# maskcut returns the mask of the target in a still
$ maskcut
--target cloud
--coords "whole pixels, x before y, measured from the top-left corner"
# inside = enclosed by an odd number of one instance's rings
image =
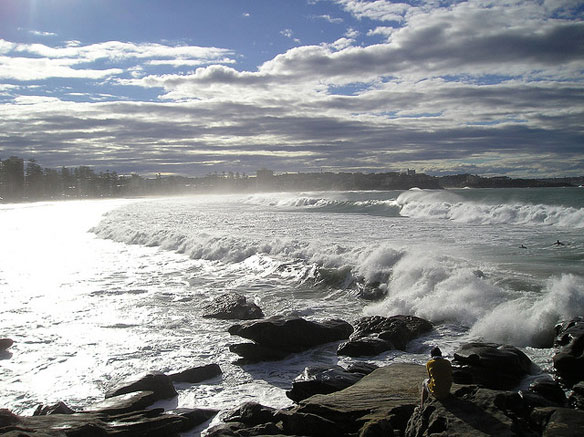
[[[44,77],[88,78],[107,87],[94,96],[108,101],[67,101],[50,93],[40,95],[48,86],[41,82],[36,90],[27,86],[28,95],[17,95],[21,90],[1,85],[0,153],[4,156],[19,155],[25,145],[41,157],[43,165],[61,165],[66,155],[72,164],[113,165],[115,170],[201,174],[209,169],[252,172],[259,166],[290,172],[318,167],[340,170],[383,170],[409,167],[436,173],[466,171],[488,175],[503,171],[516,176],[583,174],[584,114],[584,24],[580,18],[574,19],[572,4],[551,1],[463,2],[441,7],[430,1],[414,7],[379,1],[338,0],[341,7],[363,21],[369,36],[384,35],[383,43],[356,47],[353,34],[340,35],[337,41],[291,48],[260,64],[255,70],[244,70],[237,62],[238,54],[227,49],[114,42],[86,45],[76,42],[59,47],[17,44],[0,39],[0,75],[17,83]],[[145,91],[152,101],[112,101],[109,88]],[[66,96],[82,98],[72,80]],[[294,38],[292,29],[284,29],[283,37]]]
[[[311,17],[314,19],[321,19],[326,21],[332,24],[339,24],[343,23],[344,20],[341,18],[334,18],[327,14],[322,14],[324,15],[315,15]]]
[[[52,47],[42,44],[17,44],[0,39],[0,77],[5,79],[22,80],[35,80],[54,77],[99,79],[119,75],[129,67],[122,64],[130,62],[136,63],[141,62],[145,65],[194,66],[216,63],[231,63],[236,62],[231,58],[233,51],[211,47],[185,46],[172,46],[151,43],[139,44],[112,41],[84,46],[77,41],[72,41],[61,47]],[[97,62],[105,62],[115,68],[86,68],[90,65]]]
[[[394,3],[381,0],[370,1],[352,0],[334,0],[347,11],[359,19],[367,18],[372,20],[383,21],[391,21],[402,22],[407,12],[415,8],[409,4],[403,3]]]

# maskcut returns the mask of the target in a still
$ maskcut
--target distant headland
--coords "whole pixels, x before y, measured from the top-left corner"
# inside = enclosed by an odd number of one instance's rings
[[[484,177],[468,174],[433,176],[409,170],[403,172],[357,173],[344,172],[292,173],[276,174],[273,170],[261,169],[253,176],[231,172],[215,173],[200,177],[166,176],[158,175],[152,178],[143,177],[137,174],[123,175],[108,171],[98,173],[88,166],[55,169],[43,168],[33,160],[26,161],[14,156],[0,161],[0,202],[13,202],[47,200],[91,198],[108,198],[159,195],[176,195],[218,193],[238,193],[296,191],[406,190],[415,187],[425,189],[470,188],[517,188],[540,187],[576,187],[584,185],[584,176],[576,177],[523,179],[506,177]]]

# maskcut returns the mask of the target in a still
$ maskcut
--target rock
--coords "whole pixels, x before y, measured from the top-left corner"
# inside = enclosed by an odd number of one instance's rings
[[[432,329],[432,324],[426,320],[413,316],[407,316],[400,315],[391,317],[373,316],[364,317],[355,323],[355,329],[347,342],[342,343],[339,347],[337,352],[339,355],[356,356],[370,356],[377,355],[385,351],[394,349],[405,350],[407,343]]]
[[[574,408],[584,410],[584,382],[580,382],[572,387],[572,392],[569,396],[568,399],[569,404]]]
[[[423,408],[417,407],[408,422],[405,433],[405,437],[419,437],[432,435],[455,436],[489,436],[496,435],[500,437],[522,435],[534,435],[525,424],[523,428],[509,416],[498,405],[502,404],[500,397],[502,392],[489,389],[474,387],[466,387],[456,391],[447,399],[438,401],[431,398],[425,403]]]
[[[329,394],[319,394],[303,400],[297,406],[283,410],[277,410],[251,402],[244,404],[224,418],[225,423],[214,428],[208,432],[207,437],[269,435],[309,436],[320,437],[333,437],[347,435],[358,435],[362,429],[365,436],[372,437],[377,430],[390,428],[402,433],[405,428],[409,417],[420,399],[419,387],[426,374],[424,366],[409,364],[395,364],[387,367],[376,369],[348,388]]]
[[[348,338],[353,329],[351,325],[341,320],[329,320],[321,322],[308,321],[301,318],[272,317],[267,319],[256,321],[250,321],[231,326],[228,331],[231,335],[237,335],[254,341],[257,346],[250,346],[250,342],[240,345],[234,345],[229,349],[241,355],[246,360],[260,360],[262,355],[270,359],[282,359],[290,353],[304,351],[316,346]]]
[[[412,364],[394,364],[389,366],[380,368],[365,376],[361,380],[347,388],[327,395],[315,395],[300,402],[291,412],[298,413],[313,414],[334,422],[344,434],[357,433],[365,427],[383,420],[388,420],[395,425],[394,430],[405,429],[408,417],[420,400],[420,391],[421,383],[427,376],[424,366]]]
[[[274,361],[281,360],[290,355],[290,352],[262,346],[255,343],[240,343],[228,346],[230,351],[242,357],[235,362],[238,364],[250,364],[265,361]]]
[[[0,338],[0,351],[4,351],[9,348],[14,344],[14,341],[12,339],[8,338]]]
[[[107,398],[101,402],[95,403],[86,408],[85,411],[92,412],[97,412],[109,415],[122,414],[142,410],[156,402],[157,400],[152,391],[136,391]]]
[[[538,408],[533,411],[531,418],[534,425],[538,426],[540,433],[543,437],[568,437],[584,435],[584,411],[565,408]]]
[[[199,366],[176,373],[169,375],[172,382],[178,383],[183,382],[192,383],[196,383],[221,375],[222,373],[220,366],[216,364],[209,364],[207,365]]]
[[[380,367],[375,364],[366,362],[355,362],[350,364],[349,364],[347,368],[347,371],[353,373],[360,373],[364,375],[367,375]]]
[[[180,416],[188,419],[188,422],[185,422],[185,426],[186,430],[194,428],[204,423],[214,417],[219,411],[215,409],[207,409],[197,408],[193,409],[182,408],[164,412],[167,414],[172,414]]]
[[[556,406],[564,407],[567,403],[566,395],[564,391],[560,385],[555,381],[550,378],[548,379],[541,379],[537,380],[530,384],[529,388],[529,392],[534,393],[542,397],[550,402]]]
[[[14,344],[14,341],[12,339],[8,338],[0,338],[0,351],[4,351],[9,348]]]
[[[72,414],[76,412],[69,407],[63,402],[59,402],[49,406],[39,405],[33,413],[33,416],[42,416],[54,414]]]
[[[105,397],[109,398],[120,395],[140,391],[151,391],[155,400],[159,400],[171,398],[178,395],[169,377],[163,373],[157,372],[150,372],[133,379],[129,379],[120,383],[106,393]]]
[[[275,422],[275,417],[277,410],[273,408],[264,406],[256,402],[251,401],[243,404],[228,413],[223,420],[226,422],[239,422],[244,424],[253,426],[269,422]]]
[[[395,349],[392,343],[377,337],[364,337],[341,343],[337,350],[337,354],[339,355],[355,357],[368,356],[375,356],[383,352],[390,350]]]
[[[584,317],[577,317],[569,321],[560,324],[555,327],[556,336],[554,342],[554,346],[559,350],[553,358],[553,363],[558,375],[568,386],[572,386],[580,381],[584,381]]]
[[[291,390],[286,391],[286,396],[292,400],[298,402],[311,396],[317,394],[326,394],[341,390],[348,387],[361,379],[366,373],[350,372],[339,366],[325,367],[320,367],[315,366],[311,367],[306,367],[302,373],[294,379]]]
[[[265,317],[260,307],[253,303],[247,302],[246,296],[233,292],[219,296],[212,304],[207,306],[204,310],[203,318],[214,318],[226,320],[236,319],[245,320],[259,319]]]
[[[181,432],[188,431],[190,423],[187,418],[174,414],[164,414],[162,409],[146,410],[116,415],[109,415],[97,412],[86,412],[71,414],[55,414],[44,416],[15,416],[6,410],[0,411],[0,434],[4,434],[9,428],[13,433],[7,432],[6,436],[57,437],[97,437],[114,436],[137,437],[174,436]]]
[[[534,368],[532,361],[521,351],[513,346],[490,343],[469,343],[462,346],[454,354],[454,363],[463,366],[453,369],[453,381],[460,384],[475,384],[494,389],[511,389],[517,386],[523,377],[532,372]]]

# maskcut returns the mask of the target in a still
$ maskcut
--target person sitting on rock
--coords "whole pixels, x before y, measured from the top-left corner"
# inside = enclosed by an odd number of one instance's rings
[[[431,358],[426,364],[426,368],[429,378],[424,380],[422,389],[421,404],[420,406],[422,407],[430,392],[437,400],[443,400],[449,396],[452,383],[452,370],[450,361],[442,357],[441,351],[438,347],[434,347],[431,351]]]

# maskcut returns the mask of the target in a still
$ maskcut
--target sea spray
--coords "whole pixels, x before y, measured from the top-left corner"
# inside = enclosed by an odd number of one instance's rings
[[[520,297],[509,301],[503,301],[475,323],[470,331],[471,335],[482,337],[490,340],[522,346],[551,347],[553,336],[553,327],[560,322],[584,314],[584,277],[570,274],[565,274],[557,277],[553,277],[548,280],[542,293],[527,293]]]

